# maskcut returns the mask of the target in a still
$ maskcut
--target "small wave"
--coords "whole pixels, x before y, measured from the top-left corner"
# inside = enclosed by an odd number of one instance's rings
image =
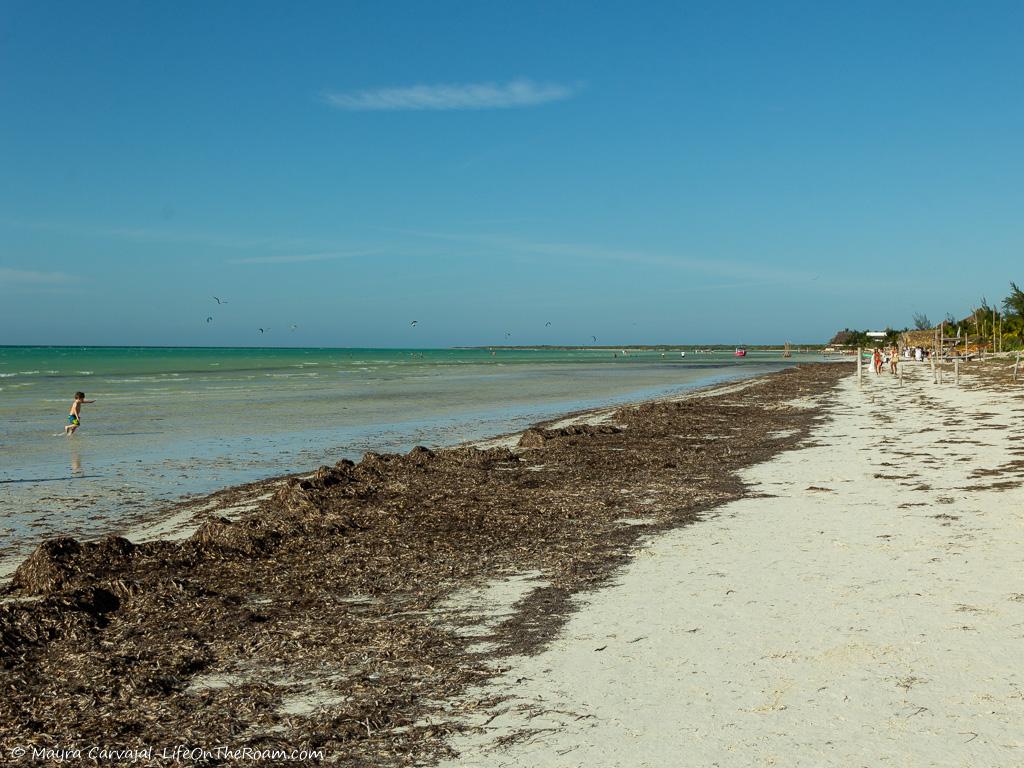
[[[7,378],[14,377],[18,375],[18,373],[0,373],[0,378]]]
[[[24,375],[31,375],[38,374],[41,372],[38,370],[32,370],[30,371],[23,371],[17,372]]]
[[[93,375],[95,371],[77,371],[76,373],[80,375]]]

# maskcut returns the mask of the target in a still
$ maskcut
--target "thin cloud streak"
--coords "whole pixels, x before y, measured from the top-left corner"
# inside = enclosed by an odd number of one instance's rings
[[[19,285],[60,285],[70,283],[75,279],[72,275],[62,272],[44,272],[6,268],[0,268],[0,285],[14,284]]]
[[[303,238],[257,237],[163,228],[125,227],[96,227],[73,222],[35,221],[0,219],[0,226],[34,230],[72,232],[79,236],[151,244],[170,244],[181,243],[227,249],[269,250],[300,249],[324,249],[335,247],[337,243]]]
[[[807,282],[812,277],[810,273],[727,260],[696,258],[626,249],[609,249],[587,244],[536,242],[498,235],[471,235],[416,231],[408,231],[405,233],[426,238],[471,243],[508,252],[597,261],[608,261],[641,264],[679,269],[689,269],[710,275],[760,283],[773,284],[777,282]]]
[[[442,84],[384,88],[344,93],[326,93],[324,99],[329,106],[348,111],[428,111],[504,109],[529,107],[565,100],[572,97],[578,89],[561,84],[541,83],[521,79],[506,83]]]
[[[290,264],[308,262],[313,262],[343,259],[372,255],[381,252],[376,250],[368,250],[368,251],[325,253],[253,257],[230,259],[226,263],[234,265],[280,264]]]

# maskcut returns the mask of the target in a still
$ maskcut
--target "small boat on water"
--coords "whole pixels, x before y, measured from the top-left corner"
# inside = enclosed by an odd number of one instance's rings
[[[685,357],[686,356],[686,352],[684,351],[680,351],[680,355],[681,357]]]
[[[745,357],[747,353],[746,348],[736,348],[734,354],[737,357]]]

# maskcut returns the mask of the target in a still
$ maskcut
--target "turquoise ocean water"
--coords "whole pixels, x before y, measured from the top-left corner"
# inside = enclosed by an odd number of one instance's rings
[[[645,398],[770,371],[812,356],[797,355],[785,362],[778,353],[753,353],[739,360],[730,353],[633,352],[613,358],[612,351],[414,350],[335,349],[0,347],[0,558],[19,555],[45,537],[60,533],[83,537],[118,531],[142,515],[160,516],[160,510],[187,497],[243,482],[310,469],[346,457],[356,459],[367,450],[406,450],[415,445],[442,446],[503,433],[569,410]],[[82,429],[71,439],[60,437],[75,390],[98,402],[83,407]]]

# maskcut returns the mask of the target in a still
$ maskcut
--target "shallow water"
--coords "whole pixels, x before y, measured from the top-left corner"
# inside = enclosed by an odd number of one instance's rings
[[[802,355],[783,362],[778,353],[751,353],[743,360],[729,353],[689,354],[647,352],[614,357],[610,351],[503,351],[471,350],[67,348],[0,347],[0,557],[23,551],[56,532],[85,537],[122,529],[141,515],[155,516],[170,503],[227,486],[308,469],[346,457],[356,459],[367,450],[406,450],[415,445],[442,446],[503,433],[570,410],[644,398],[770,371],[798,361]],[[76,389],[98,402],[83,407],[82,429],[70,440],[59,436]]]

